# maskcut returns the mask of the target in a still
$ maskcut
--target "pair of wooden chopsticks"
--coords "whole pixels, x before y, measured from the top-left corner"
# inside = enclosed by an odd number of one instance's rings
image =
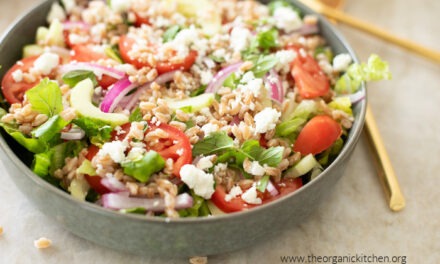
[[[328,0],[319,2],[315,0],[298,0],[315,11],[324,15],[329,18],[346,24],[381,38],[389,42],[397,45],[434,61],[440,63],[440,52],[430,49],[412,41],[403,39],[391,34],[384,30],[346,14],[339,10],[322,3],[323,2],[331,2],[337,7],[341,7],[341,1],[332,1]],[[394,211],[401,211],[405,206],[405,199],[402,193],[389,157],[385,148],[375,120],[369,105],[367,105],[365,129],[366,134],[371,144],[375,158],[376,163],[378,170],[378,174],[384,188],[389,204],[390,209]]]

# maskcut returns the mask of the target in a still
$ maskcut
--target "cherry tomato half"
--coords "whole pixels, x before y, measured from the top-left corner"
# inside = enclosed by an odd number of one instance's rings
[[[328,148],[341,136],[342,130],[340,124],[327,115],[318,115],[309,120],[300,132],[294,144],[293,151],[299,152],[303,155],[312,154],[314,155],[320,153]]]
[[[80,62],[86,62],[97,61],[102,59],[106,59],[108,58],[105,54],[104,52],[100,52],[93,50],[92,46],[86,45],[76,45],[72,47],[71,56],[70,60]]]
[[[99,176],[95,176],[85,175],[85,178],[89,184],[91,188],[100,194],[104,194],[110,192],[112,191],[110,190],[101,183],[101,179],[103,179]],[[88,147],[88,151],[86,157],[90,162],[97,153],[98,153],[99,149],[98,147],[92,144]]]
[[[23,99],[25,92],[39,83],[41,78],[37,78],[36,82],[28,83],[24,81],[16,82],[13,77],[13,73],[18,70],[20,70],[23,72],[28,72],[31,67],[33,67],[34,61],[39,57],[37,56],[25,58],[18,62],[11,68],[6,73],[2,80],[2,91],[5,98],[10,104],[17,103],[21,103]]]
[[[306,99],[310,99],[326,95],[330,90],[330,84],[329,80],[320,67],[316,60],[311,56],[307,54],[304,57],[299,50],[300,48],[297,46],[290,46],[286,49],[291,49],[295,51],[297,55],[291,66],[292,68],[291,73],[294,79],[297,86],[298,90],[300,96]]]
[[[172,63],[168,61],[158,61],[156,67],[159,74],[161,74],[175,70],[189,70],[194,63],[197,57],[197,51],[190,51],[188,55],[184,58],[182,62],[176,63]],[[134,39],[127,36],[128,35],[124,35],[120,37],[119,44],[119,49],[121,56],[124,61],[133,65],[138,69],[147,66],[151,66],[146,62],[140,61],[136,58],[134,59],[129,56],[129,53],[132,49],[133,44],[134,45],[135,41]]]
[[[224,187],[220,185],[217,185],[214,193],[211,198],[211,201],[221,210],[226,213],[238,212],[247,209],[255,207],[260,205],[250,204],[246,203],[240,196],[233,198],[229,201],[225,201],[226,192]],[[258,195],[262,200],[262,205],[272,201],[284,196],[298,189],[302,186],[302,181],[300,177],[295,179],[283,179],[278,183],[274,184],[275,188],[278,190],[279,194],[275,196],[270,195],[267,191],[263,193],[258,191]]]

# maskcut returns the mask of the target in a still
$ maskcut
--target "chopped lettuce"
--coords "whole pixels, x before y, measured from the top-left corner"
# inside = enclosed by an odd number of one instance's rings
[[[20,144],[28,150],[33,153],[41,153],[46,151],[49,147],[49,143],[41,139],[28,137],[16,128],[13,127],[7,124],[0,122],[0,126],[2,126],[6,132]]]
[[[350,98],[345,96],[341,96],[343,97],[336,97],[333,101],[328,104],[329,107],[336,110],[341,110],[350,115],[351,117],[353,114],[352,110],[351,106],[352,106]]]
[[[207,216],[211,213],[208,207],[207,202],[204,198],[199,196],[195,194],[193,190],[192,189],[190,193],[193,199],[193,206],[189,208],[180,210],[178,212],[181,218],[182,217],[192,217]]]
[[[151,175],[163,169],[165,165],[165,161],[157,152],[150,150],[138,159],[133,161],[125,161],[121,163],[124,173],[133,177],[139,181],[144,183],[148,181]]]
[[[172,41],[176,36],[182,29],[179,25],[174,25],[170,27],[164,32],[164,33],[162,37],[164,43]]]
[[[77,83],[85,79],[89,79],[93,81],[93,86],[97,86],[98,84],[95,74],[91,71],[85,70],[74,70],[69,72],[68,72],[62,76],[62,78],[63,82],[71,87],[75,87]]]
[[[370,81],[387,80],[391,79],[391,72],[390,74],[388,63],[384,61],[376,54],[372,54],[368,59],[367,63],[362,63],[360,64],[354,63],[350,65],[345,73],[338,79],[334,88],[337,94],[350,94],[356,92],[360,86],[363,81]]]
[[[276,48],[278,45],[277,38],[278,40],[278,30],[277,30],[274,28],[261,32],[259,32],[256,36],[256,40],[258,44],[258,47],[265,50],[273,48]]]
[[[91,143],[95,144],[96,145],[100,145],[107,141],[111,138],[111,133],[114,129],[106,123],[95,119],[93,119],[86,117],[79,117],[81,118],[74,119],[72,122],[84,130],[88,138],[90,138]]]
[[[50,118],[44,123],[40,126],[32,131],[31,133],[33,137],[38,138],[44,141],[48,141],[55,137],[69,122],[65,120],[60,116],[59,115],[55,115]]]
[[[32,88],[26,92],[26,96],[32,106],[32,109],[42,114],[45,114],[51,117],[59,113],[63,110],[62,97],[61,91],[57,83],[46,78],[45,78],[36,86]]]

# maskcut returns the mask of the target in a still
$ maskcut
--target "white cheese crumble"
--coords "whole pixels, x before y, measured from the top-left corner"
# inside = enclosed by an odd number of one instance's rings
[[[273,17],[275,18],[275,23],[276,27],[283,30],[287,33],[290,33],[298,29],[302,26],[303,23],[297,12],[288,7],[280,7],[276,9],[275,9]]]
[[[111,141],[113,142],[108,142],[104,143],[102,147],[99,151],[97,155],[102,156],[109,155],[112,160],[117,163],[121,163],[125,158],[125,153],[124,153],[127,147],[127,142],[119,141]]]
[[[200,159],[197,163],[197,168],[204,170],[207,169],[211,168],[213,165],[212,160],[211,162],[212,156],[208,156],[204,157],[200,158]]]
[[[230,41],[230,46],[234,51],[235,52],[240,52],[245,49],[248,45],[252,36],[251,32],[248,29],[240,27],[234,27],[231,32]]]
[[[275,70],[279,72],[286,73],[288,73],[290,70],[290,65],[292,61],[296,58],[296,53],[292,50],[280,50],[282,51],[278,51],[275,55],[278,60],[278,62],[275,67]]]
[[[143,155],[145,153],[145,149],[142,147],[133,147],[129,152],[127,155],[126,160],[133,161],[139,160]]]
[[[18,83],[22,81],[23,79],[23,71],[21,69],[17,69],[19,70],[16,70],[12,73],[12,77],[14,81]]]
[[[350,55],[346,53],[342,53],[335,56],[333,60],[333,70],[336,71],[343,71],[347,70],[348,66],[351,64],[352,60],[351,56]]]
[[[265,172],[265,170],[263,166],[262,167],[258,161],[253,161],[252,163],[251,161],[251,166],[247,169],[245,169],[246,172],[252,175],[257,176],[264,176]]]
[[[71,12],[75,7],[76,5],[76,1],[74,0],[61,0],[62,3],[64,7],[67,12]]]
[[[231,201],[231,200],[239,195],[241,195],[243,192],[241,188],[239,187],[241,186],[233,186],[228,194],[225,195],[224,200],[227,202]]]
[[[34,69],[40,71],[43,75],[47,75],[50,74],[53,69],[59,65],[60,58],[57,54],[51,53],[43,53],[34,63]]]
[[[255,115],[254,119],[255,121],[255,133],[265,133],[270,130],[275,128],[276,124],[278,121],[281,115],[281,113],[274,109],[269,107],[267,107]]]
[[[181,58],[188,56],[190,48],[190,45],[197,42],[199,38],[198,39],[198,34],[194,26],[191,26],[191,27],[181,30],[175,37],[172,41],[168,42],[163,45],[164,50],[171,48],[177,51],[177,56]]]
[[[201,129],[204,133],[205,137],[210,135],[211,133],[216,132],[219,130],[219,126],[216,124],[208,123],[204,125],[201,128]]]
[[[66,15],[63,8],[56,2],[52,4],[52,5],[46,20],[50,25],[54,20],[65,21],[66,19]]]
[[[212,81],[213,77],[213,75],[211,71],[207,70],[208,71],[201,71],[200,74],[201,80],[200,80],[202,85],[206,85],[210,83]]]
[[[214,168],[214,173],[216,174],[218,173],[226,170],[228,165],[227,163],[218,163]]]
[[[214,191],[214,179],[213,174],[207,173],[191,164],[186,164],[181,168],[180,172],[181,180],[188,185],[189,188],[193,189],[196,194],[206,199],[210,199]]]
[[[261,204],[262,202],[261,197],[260,199],[257,195],[257,191],[256,186],[254,183],[253,186],[244,192],[241,196],[241,197],[246,203],[251,204]]]
[[[241,84],[238,85],[237,88],[244,93],[251,93],[255,96],[253,97],[258,97],[261,93],[261,89],[263,85],[263,80],[260,78],[255,78],[253,72],[249,71],[245,73],[241,79]]]

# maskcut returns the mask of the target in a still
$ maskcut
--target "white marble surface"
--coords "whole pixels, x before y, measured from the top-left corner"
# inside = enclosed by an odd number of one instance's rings
[[[440,259],[440,208],[437,204],[440,200],[439,186],[440,124],[436,115],[440,109],[440,65],[422,58],[372,37],[344,26],[339,26],[363,61],[371,52],[377,53],[390,62],[394,80],[369,85],[369,100],[407,200],[407,206],[402,212],[394,213],[388,209],[371,158],[365,138],[361,139],[345,174],[330,197],[300,226],[287,228],[284,234],[274,239],[225,255],[210,256],[209,263],[281,263],[280,255],[305,256],[312,254],[324,256],[335,255],[363,255],[407,256],[407,263],[437,263]],[[14,185],[0,162],[0,225],[5,229],[0,238],[0,263],[188,263],[188,259],[172,259],[143,258],[110,250],[81,239],[64,230],[53,221],[38,211]],[[348,13],[376,24],[402,36],[440,50],[440,24],[437,17],[440,12],[440,0],[403,1],[395,0],[348,0],[346,9]],[[0,1],[0,31],[4,30],[16,17],[38,1],[26,0]],[[45,250],[36,250],[32,241],[44,235],[53,240],[53,246]]]

